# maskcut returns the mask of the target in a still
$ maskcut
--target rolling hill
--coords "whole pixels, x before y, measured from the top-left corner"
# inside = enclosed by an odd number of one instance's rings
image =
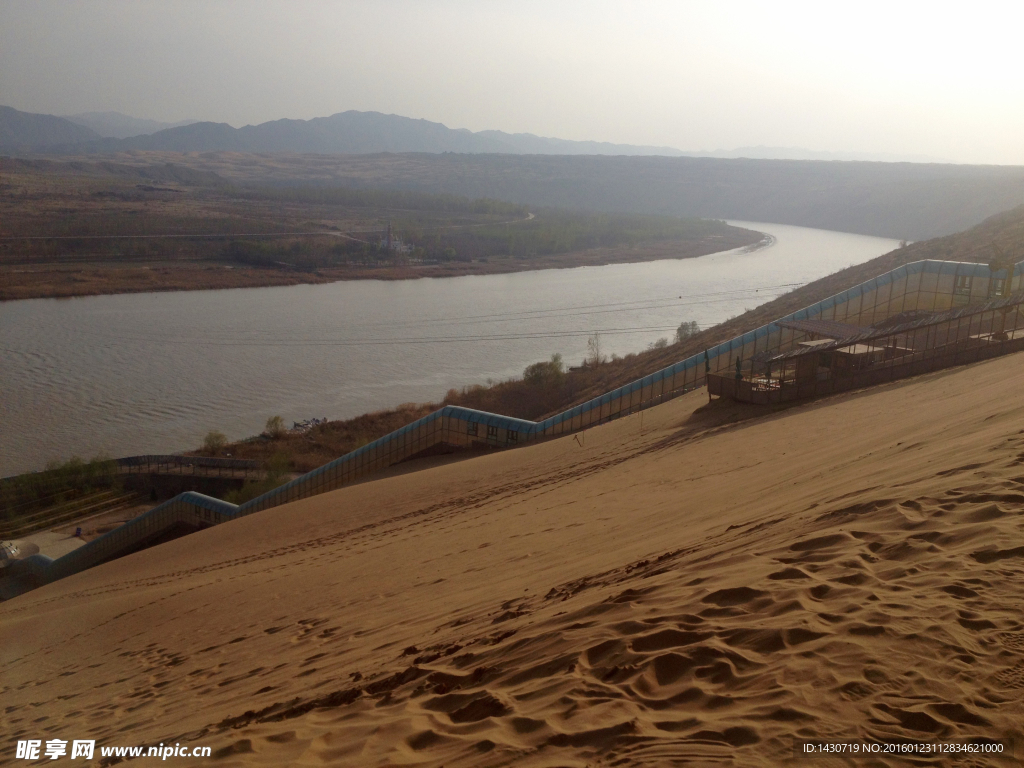
[[[998,212],[1024,203],[1024,167],[914,163],[691,157],[669,148],[568,141],[496,131],[452,130],[439,123],[377,113],[349,111],[311,120],[279,120],[236,129],[225,123],[200,122],[125,139],[105,138],[61,118],[22,113],[6,108],[0,112],[0,151],[95,158],[104,155],[136,164],[162,163],[189,164],[232,180],[262,184],[333,186],[439,192],[474,198],[491,198],[520,204],[608,212],[621,212],[781,223],[912,240],[930,238],[963,230]]]
[[[196,152],[224,151],[364,154],[386,152],[539,154],[544,155],[682,155],[680,151],[672,148],[567,140],[491,130],[475,132],[464,129],[451,129],[440,123],[377,112],[348,111],[309,120],[283,119],[236,128],[224,123],[188,121],[175,127],[113,113],[86,113],[65,118],[28,114],[5,106],[0,116],[0,148],[35,148],[60,146],[59,151],[111,152],[129,150]],[[49,117],[50,133],[41,142],[32,131],[20,127],[30,119]],[[80,132],[71,127],[79,124],[91,127]],[[3,141],[9,131],[13,140]]]
[[[64,116],[67,120],[91,129],[101,136],[108,138],[128,138],[134,136],[154,133],[163,130],[191,124],[199,121],[193,120],[188,120],[171,123],[139,118],[112,111],[103,112],[88,112]]]
[[[6,106],[0,106],[0,152],[10,152],[54,146],[65,146],[96,141],[101,139],[100,135],[91,129],[63,118],[50,115],[22,112]]]
[[[939,164],[657,157],[429,153],[395,154],[256,155],[225,152],[188,155],[154,152],[145,154],[119,153],[110,159],[139,166],[171,162],[214,173],[239,184],[406,190],[502,200],[519,204],[605,212],[621,212],[787,224],[916,241],[963,231],[998,213],[1024,204],[1024,167]]]
[[[384,152],[554,154],[680,155],[680,151],[665,147],[647,147],[587,141],[572,141],[496,131],[471,132],[465,129],[451,129],[440,123],[375,112],[347,111],[330,116],[305,120],[283,119],[236,129],[224,123],[200,123],[164,130],[145,137],[135,137],[118,144],[104,142],[99,148],[140,150],[286,152],[335,154],[363,154]]]

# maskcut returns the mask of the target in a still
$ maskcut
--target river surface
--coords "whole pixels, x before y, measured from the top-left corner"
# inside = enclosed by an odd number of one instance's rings
[[[287,423],[312,417],[346,418],[408,402],[439,402],[448,389],[521,375],[524,366],[560,352],[568,364],[577,365],[587,354],[587,339],[596,331],[604,356],[639,351],[691,319],[705,328],[763,303],[796,286],[893,250],[899,243],[886,239],[773,224],[730,222],[770,234],[775,241],[768,247],[730,251],[698,258],[498,275],[395,281],[353,281],[328,284],[0,302],[0,477],[41,468],[51,459],[174,452],[199,446],[205,433],[216,428],[233,440],[259,433],[269,416],[282,415]]]

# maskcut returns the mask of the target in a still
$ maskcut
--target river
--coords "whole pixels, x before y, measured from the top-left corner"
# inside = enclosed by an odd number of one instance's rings
[[[174,452],[199,446],[205,433],[216,428],[233,440],[260,432],[269,416],[281,414],[287,423],[311,417],[345,418],[403,403],[439,401],[449,388],[518,376],[526,365],[560,352],[568,364],[577,364],[587,355],[587,339],[597,331],[603,355],[637,352],[691,319],[705,327],[763,303],[796,286],[893,250],[899,243],[886,239],[774,224],[730,222],[772,235],[771,246],[724,252],[698,258],[496,275],[398,281],[355,281],[316,285],[120,295],[0,303],[0,477],[41,468],[52,459]]]

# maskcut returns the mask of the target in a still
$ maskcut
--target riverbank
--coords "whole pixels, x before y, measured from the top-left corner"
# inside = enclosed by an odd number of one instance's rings
[[[113,294],[318,284],[350,280],[406,280],[411,278],[483,275],[695,257],[757,244],[763,235],[715,220],[528,207],[523,204],[423,192],[342,187],[270,185],[252,180],[245,183],[172,165],[133,166],[119,163],[27,161],[0,157],[4,194],[0,195],[0,301]]]
[[[0,429],[8,438],[0,448],[0,475],[23,473],[71,456],[167,453],[198,447],[209,430],[221,431],[232,440],[259,433],[269,417],[279,413],[288,424],[314,415],[346,420],[406,403],[438,403],[451,388],[470,388],[521,376],[526,367],[560,352],[569,367],[589,356],[588,340],[599,334],[601,356],[613,362],[672,338],[682,322],[707,329],[792,288],[895,249],[898,242],[763,223],[736,222],[734,226],[775,235],[775,245],[754,251],[739,249],[696,258],[425,280],[375,280],[224,291],[190,291],[86,297],[75,301],[16,301],[0,303],[0,345],[8,350],[2,374],[5,401],[18,406],[1,410]],[[333,458],[371,434],[362,425],[311,452]],[[623,374],[640,360],[613,363],[579,385],[590,391]],[[504,404],[487,400],[472,406],[503,413]],[[666,347],[655,352],[672,355],[681,351]]]
[[[442,402],[409,404],[360,416],[354,419],[330,421],[301,432],[290,432],[276,439],[252,438],[227,445],[224,450],[234,457],[269,462],[272,457],[285,458],[294,471],[307,472],[449,404],[531,420],[540,420],[711,347],[910,262],[930,259],[985,263],[992,244],[1009,254],[1024,234],[1024,206],[989,219],[964,233],[908,245],[826,276],[673,343],[563,371],[531,367],[536,375],[451,391]]]
[[[308,270],[281,265],[277,267],[255,267],[240,263],[193,261],[162,261],[151,263],[120,263],[111,261],[0,266],[0,301],[173,291],[185,291],[317,284],[358,280],[399,280],[501,274],[543,270],[692,258],[733,249],[771,245],[770,237],[749,229],[729,227],[720,232],[696,239],[649,243],[630,247],[597,248],[525,258],[498,256],[469,261],[375,265],[351,264]]]

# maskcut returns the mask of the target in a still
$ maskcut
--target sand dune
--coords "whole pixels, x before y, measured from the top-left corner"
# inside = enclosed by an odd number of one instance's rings
[[[936,740],[980,736],[1021,742],[1024,686],[1024,517],[1024,394],[1019,387],[1021,354],[773,413],[707,401],[702,391],[568,439],[388,477],[265,512],[104,565],[0,605],[0,721],[8,738],[94,738],[102,745],[175,743],[212,746],[218,765],[337,765],[551,766],[695,764],[776,765],[791,757],[795,738]]]

